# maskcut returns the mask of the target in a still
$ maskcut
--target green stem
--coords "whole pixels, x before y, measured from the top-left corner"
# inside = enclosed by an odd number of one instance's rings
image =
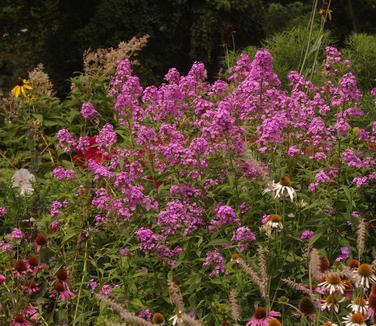
[[[88,243],[89,242],[85,241],[84,261],[83,271],[78,294],[77,299],[74,316],[73,319],[73,326],[76,325],[76,320],[78,312],[81,294],[84,281],[86,275],[87,265],[87,255]]]

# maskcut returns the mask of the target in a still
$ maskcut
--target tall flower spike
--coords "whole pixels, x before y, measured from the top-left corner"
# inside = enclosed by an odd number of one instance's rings
[[[302,284],[301,284],[289,279],[281,279],[281,281],[291,288],[295,290],[303,293],[304,294],[310,295],[310,291]]]
[[[238,323],[240,319],[240,311],[238,303],[237,304],[236,291],[233,289],[230,290],[229,300],[231,311],[231,315],[235,323]]]
[[[359,224],[358,228],[357,237],[357,248],[360,256],[364,251],[365,247],[366,231],[367,233],[366,226],[366,220],[364,219],[362,219]]]
[[[184,303],[181,292],[179,286],[175,283],[169,280],[168,281],[168,290],[171,302],[172,303],[175,305],[178,310],[179,311],[183,312],[185,310]]]
[[[260,245],[257,250],[259,261],[258,263],[260,268],[260,275],[261,281],[263,285],[265,293],[267,293],[268,286],[268,282],[267,267],[265,254],[264,250]]]
[[[309,268],[313,277],[316,281],[320,281],[322,279],[323,275],[320,270],[321,262],[320,255],[317,249],[313,248],[310,253],[309,258]]]
[[[242,258],[238,257],[236,257],[238,258],[234,261],[239,264],[240,267],[248,274],[250,278],[257,286],[259,290],[262,297],[265,298],[266,298],[266,294],[264,285],[259,276],[253,269],[253,268],[246,263]]]

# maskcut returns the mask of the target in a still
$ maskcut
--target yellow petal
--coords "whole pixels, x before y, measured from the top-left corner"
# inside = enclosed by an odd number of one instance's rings
[[[12,91],[17,98],[19,97],[20,93],[20,86],[15,86],[12,90]]]
[[[28,84],[24,84],[23,86],[25,89],[32,90],[32,86],[31,86]]]
[[[23,86],[20,87],[21,89],[22,94],[25,98],[26,96],[25,90]]]

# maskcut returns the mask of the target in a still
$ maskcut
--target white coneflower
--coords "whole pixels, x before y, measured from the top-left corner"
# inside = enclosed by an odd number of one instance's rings
[[[20,194],[22,196],[26,195],[30,195],[32,194],[34,190],[32,184],[35,180],[35,176],[32,174],[26,169],[22,168],[22,169],[17,170],[12,177],[12,186],[16,188],[19,188]]]
[[[364,298],[360,297],[356,297],[353,301],[347,306],[350,307],[352,312],[355,313],[360,313],[364,315],[367,315],[368,311],[368,304],[366,300]]]
[[[272,192],[274,196],[274,198],[280,198],[286,191],[292,202],[297,198],[296,190],[291,187],[291,181],[289,177],[288,176],[284,176],[280,178],[280,182],[276,183],[273,181],[271,185],[270,185],[265,189],[263,193]]]
[[[358,268],[354,270],[356,281],[356,286],[359,287],[369,288],[371,284],[375,283],[376,281],[376,276],[373,272],[372,266],[368,264],[361,264]]]
[[[347,326],[367,326],[367,324],[365,322],[366,318],[363,314],[359,313],[354,313],[350,314],[345,317],[343,317],[344,325]]]
[[[323,288],[324,290],[329,291],[329,294],[334,294],[332,293],[338,292],[342,294],[344,294],[345,287],[339,274],[335,273],[330,273],[325,277],[325,281],[321,283],[318,284],[318,286]]]
[[[338,298],[337,296],[333,295],[329,295],[321,300],[322,304],[321,302],[320,308],[323,312],[324,310],[331,311],[335,311],[337,314],[339,311],[339,303],[345,300],[343,299],[345,298]]]
[[[324,322],[323,326],[338,326],[338,325],[329,321],[325,321],[327,322]]]
[[[179,310],[175,315],[168,319],[171,321],[172,325],[178,325],[183,323],[182,314],[181,310],[180,312]]]
[[[281,231],[283,229],[282,218],[281,216],[276,214],[273,214],[268,216],[268,220],[266,224],[265,225],[266,231],[267,229],[267,234],[270,235],[273,230],[277,231]]]

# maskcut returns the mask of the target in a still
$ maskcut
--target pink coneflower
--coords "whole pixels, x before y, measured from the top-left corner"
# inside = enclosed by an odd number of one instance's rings
[[[10,323],[10,326],[31,326],[32,324],[28,321],[26,319],[23,313],[18,313]]]
[[[33,294],[34,293],[38,292],[40,290],[39,285],[38,283],[33,280],[31,280],[24,283],[23,288],[25,291],[29,296]]]
[[[36,246],[37,250],[37,252],[39,252],[41,248],[47,244],[47,238],[44,234],[40,233],[38,233],[35,239]]]
[[[62,301],[69,301],[74,295],[74,293],[70,291],[70,290],[67,284],[62,282],[59,282],[59,281],[55,283],[53,292],[52,293],[53,297],[54,296],[57,294],[59,295]]]
[[[29,318],[34,321],[39,321],[41,318],[36,307],[29,305],[26,309],[25,311]]]
[[[47,268],[47,265],[42,263],[40,263],[39,258],[36,256],[29,256],[28,259],[29,269],[30,269],[32,274],[35,275],[39,273],[39,272],[45,268]]]
[[[4,281],[5,283],[6,278],[3,274],[0,274],[0,283],[1,285]]]
[[[375,293],[371,293],[368,298],[368,318],[370,318],[371,322],[374,322],[376,318],[376,295]]]
[[[68,270],[64,267],[61,268],[57,271],[56,275],[55,275],[58,280],[62,282],[67,283],[69,281],[69,277]]]
[[[29,271],[29,264],[27,260],[20,259],[16,261],[12,269],[12,272],[14,276],[18,279],[22,277],[24,275]]]
[[[253,315],[249,321],[247,322],[245,326],[267,326],[269,321],[270,321],[280,316],[280,312],[271,311],[268,313],[266,308],[264,307],[257,307]]]

